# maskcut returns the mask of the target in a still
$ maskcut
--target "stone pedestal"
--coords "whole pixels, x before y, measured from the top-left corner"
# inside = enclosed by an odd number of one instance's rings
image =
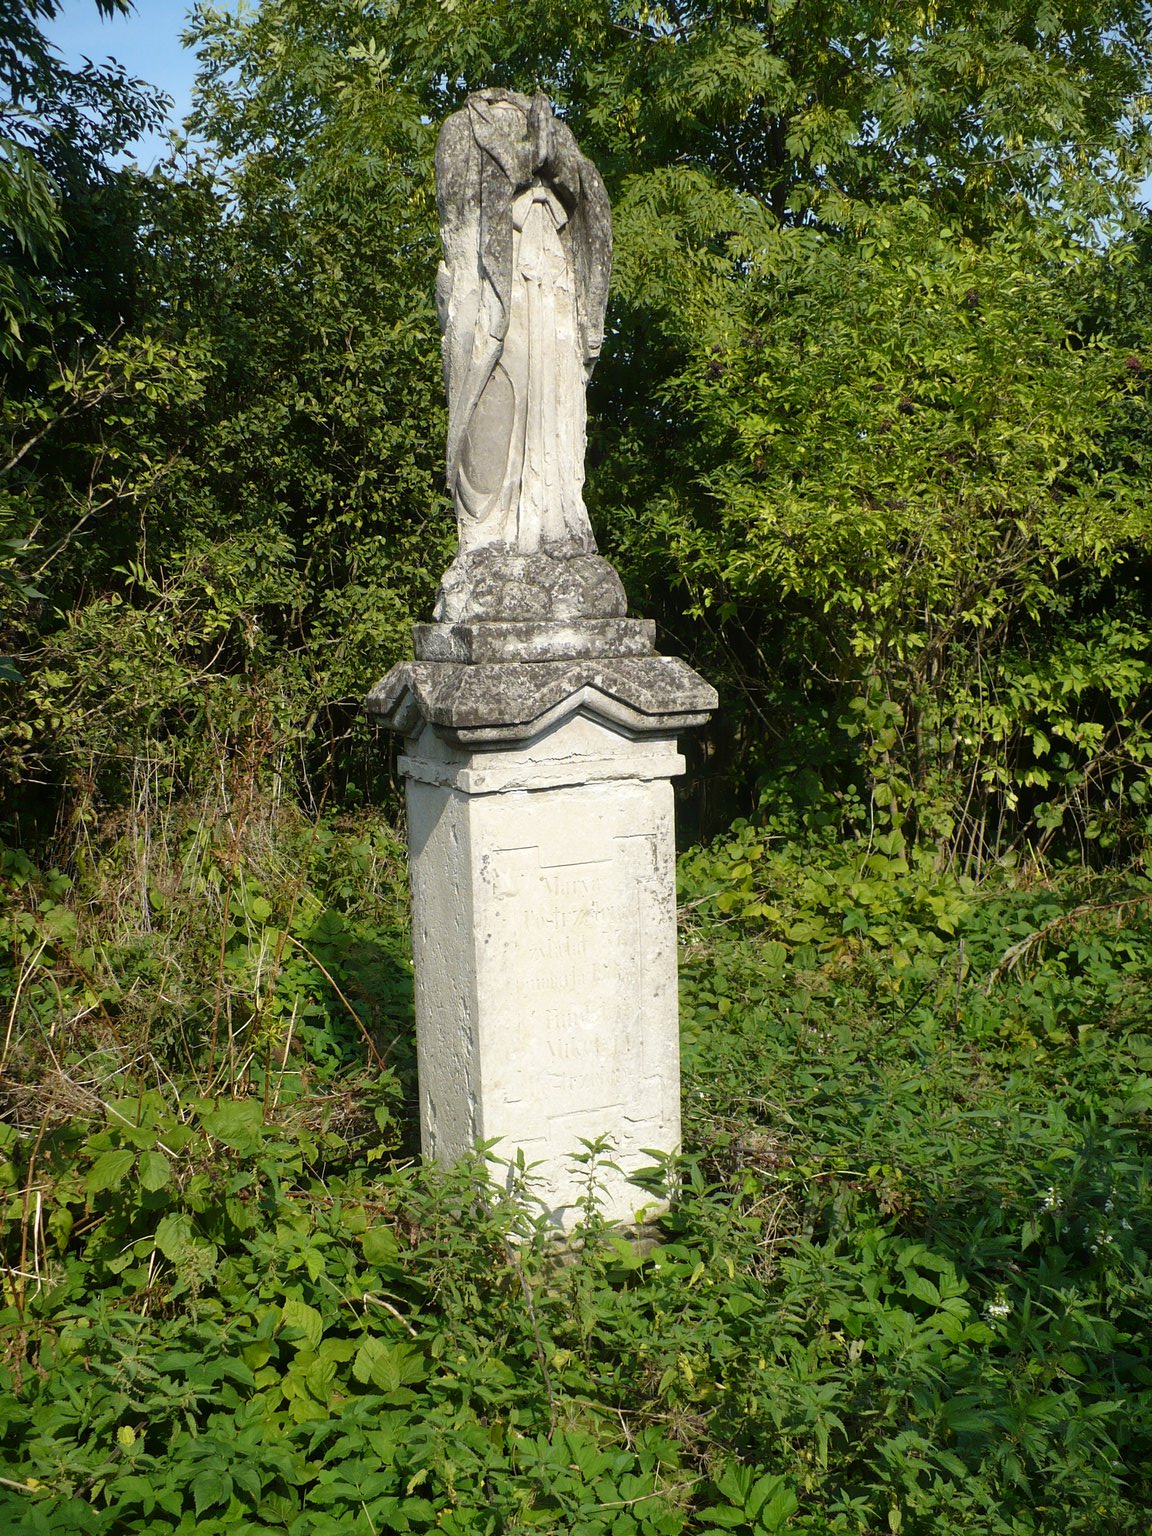
[[[422,1146],[425,1156],[449,1163],[494,1140],[491,1157],[530,1165],[533,1197],[560,1231],[573,1226],[583,1185],[574,1160],[585,1142],[607,1137],[616,1170],[601,1166],[601,1210],[608,1220],[628,1226],[659,1205],[627,1176],[680,1144],[672,776],[684,771],[675,734],[706,719],[716,696],[685,664],[652,654],[650,624],[620,619],[564,623],[490,622],[418,626],[419,659],[395,668],[369,696],[367,708],[404,735],[411,875]]]

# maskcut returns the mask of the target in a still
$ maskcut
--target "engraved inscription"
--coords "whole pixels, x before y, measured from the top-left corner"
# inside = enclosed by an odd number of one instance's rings
[[[491,902],[488,939],[506,988],[500,1007],[517,1047],[492,1069],[500,1075],[505,1104],[540,1105],[541,1122],[517,1125],[517,1140],[539,1137],[564,1142],[563,1152],[575,1150],[581,1135],[592,1136],[620,1127],[623,1109],[645,1077],[643,1014],[645,994],[643,924],[655,858],[650,836],[604,839],[592,852],[603,855],[572,863],[550,862],[538,846],[495,850],[489,866]]]

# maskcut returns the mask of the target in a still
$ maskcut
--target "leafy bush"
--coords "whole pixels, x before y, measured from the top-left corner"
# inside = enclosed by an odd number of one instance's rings
[[[1152,938],[1148,889],[963,888],[913,859],[866,867],[826,831],[788,849],[751,828],[684,861],[685,1156],[650,1173],[679,1189],[652,1245],[625,1243],[596,1217],[598,1143],[574,1150],[589,1190],[581,1245],[562,1255],[476,1164],[441,1173],[405,1159],[405,1021],[398,994],[361,1032],[347,1017],[381,981],[361,968],[368,938],[401,961],[404,929],[391,843],[353,830],[279,827],[253,817],[224,889],[190,862],[214,915],[210,939],[188,922],[190,891],[170,890],[134,963],[167,942],[170,978],[195,952],[222,954],[232,1023],[212,1044],[210,987],[183,1039],[111,1032],[132,1010],[75,1020],[81,984],[131,991],[123,949],[91,944],[95,875],[47,879],[9,860],[25,909],[9,1055],[24,1079],[9,1095],[3,1154],[5,1292],[1,1512],[18,1532],[220,1532],[547,1531],[619,1536],[902,1532],[917,1536],[1138,1536],[1152,1495],[1152,1377],[1143,1343],[1152,1288],[1152,1040],[1147,1027]],[[265,933],[279,923],[309,949],[274,975]],[[285,852],[312,838],[294,911]],[[733,857],[763,838],[751,900]],[[54,1023],[44,955],[64,960]],[[401,1084],[374,1061],[393,1040]],[[860,909],[872,919],[844,934],[844,915]],[[253,1044],[272,1032],[271,1066]]]

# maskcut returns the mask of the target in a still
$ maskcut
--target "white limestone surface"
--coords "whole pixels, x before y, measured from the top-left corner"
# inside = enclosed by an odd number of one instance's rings
[[[430,725],[412,742],[400,765],[407,779],[422,1140],[424,1156],[449,1163],[496,1137],[495,1157],[514,1164],[519,1151],[532,1167],[532,1193],[561,1231],[574,1225],[582,1184],[573,1158],[585,1140],[609,1137],[618,1171],[604,1169],[601,1209],[607,1220],[626,1225],[660,1207],[650,1194],[628,1181],[628,1174],[652,1162],[649,1150],[675,1151],[680,1133],[672,776],[684,770],[673,739],[631,739],[597,721],[576,715],[517,750],[473,750],[450,746]]]

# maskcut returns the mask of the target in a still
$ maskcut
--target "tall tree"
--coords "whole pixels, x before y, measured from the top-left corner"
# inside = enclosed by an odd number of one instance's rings
[[[115,64],[68,66],[45,35],[42,24],[60,15],[60,0],[4,0],[0,8],[0,212],[0,354],[18,358],[22,327],[35,317],[58,316],[62,299],[82,297],[88,313],[106,320],[123,300],[127,226],[118,194],[124,177],[110,162],[149,126],[162,122],[165,98]],[[94,0],[103,15],[129,14],[132,0]]]
[[[0,635],[9,658],[0,661],[0,675],[11,685],[23,681],[13,657],[34,649],[38,635],[55,621],[41,588],[48,565],[61,570],[61,554],[104,513],[111,521],[128,504],[121,495],[134,475],[115,443],[117,402],[158,390],[168,367],[154,347],[126,340],[135,323],[134,266],[138,173],[112,162],[147,126],[161,122],[165,98],[114,64],[67,66],[45,35],[43,25],[61,12],[58,0],[4,0],[0,10],[0,366]],[[18,705],[8,716],[4,733],[5,767],[11,771],[22,757],[32,730],[25,707]],[[95,0],[104,15],[130,12],[129,0]]]
[[[977,862],[1004,840],[1051,838],[1062,822],[1097,831],[1102,801],[1119,811],[1145,774],[1143,620],[1122,572],[1148,538],[1140,473],[1147,385],[1138,326],[1117,323],[1121,289],[1132,287],[1135,192],[1148,166],[1152,15],[1137,0],[999,0],[985,7],[789,0],[629,5],[596,0],[520,4],[267,0],[253,13],[200,6],[194,28],[206,57],[200,127],[250,176],[271,175],[289,201],[324,181],[343,193],[351,143],[360,179],[378,157],[376,130],[392,113],[409,116],[414,154],[428,156],[423,121],[440,119],[467,89],[490,83],[547,88],[607,176],[618,226],[613,334],[594,384],[591,507],[636,594],[727,680],[726,716],[744,776],[788,754],[787,736],[805,731],[804,758],[844,757],[872,810],[908,831],[925,824]],[[380,235],[379,262],[432,234],[404,219]],[[1107,581],[1113,613],[1093,599]]]
[[[614,199],[617,251],[611,334],[593,385],[589,508],[634,594],[726,686],[712,769],[732,755],[740,788],[798,757],[896,831],[929,830],[976,863],[1010,842],[1097,831],[1126,812],[1146,775],[1144,620],[1129,569],[1146,544],[1146,333],[1134,194],[1148,162],[1149,8],[1132,0],[916,6],[801,0],[625,5],[610,1],[266,0],[254,9],[198,5],[189,34],[201,57],[196,127],[208,154],[159,176],[145,202],[142,280],[149,342],[168,370],[152,415],[136,392],[126,492],[136,510],[113,559],[59,567],[84,598],[56,640],[72,693],[46,693],[43,712],[106,731],[109,719],[201,738],[211,699],[277,697],[277,764],[304,742],[312,769],[354,720],[356,693],[396,655],[452,544],[451,515],[437,480],[443,424],[432,288],[437,253],[430,158],[437,123],[468,89],[496,83],[548,89],[604,172]],[[116,702],[100,692],[125,609],[143,634]]]
[[[73,807],[124,794],[141,760],[163,761],[166,780],[175,789],[219,775],[221,762],[257,761],[266,779],[323,794],[331,773],[380,773],[378,754],[351,762],[348,741],[367,742],[359,701],[366,683],[404,652],[415,607],[426,603],[449,551],[450,530],[437,480],[444,432],[433,299],[435,220],[425,170],[433,132],[405,98],[379,91],[377,67],[311,35],[278,33],[270,58],[249,58],[228,86],[245,110],[215,116],[211,155],[179,157],[135,187],[134,254],[138,318],[116,342],[110,386],[95,410],[118,477],[108,509],[54,566],[54,594],[65,606],[36,660],[22,718],[54,777],[69,777]],[[59,442],[35,471],[60,470]],[[308,122],[297,113],[302,81],[308,81]]]

